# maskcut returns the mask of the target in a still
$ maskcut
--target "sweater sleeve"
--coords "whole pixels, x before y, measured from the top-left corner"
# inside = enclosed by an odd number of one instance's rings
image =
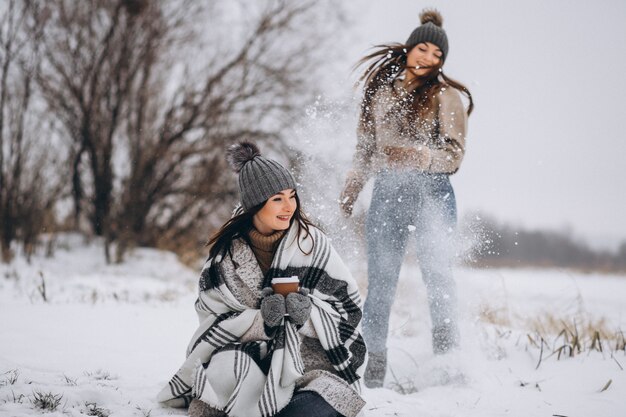
[[[438,135],[434,140],[434,144],[430,147],[431,155],[431,163],[428,171],[434,173],[445,173],[452,174],[456,172],[459,168],[465,153],[465,140],[467,125],[467,115],[462,101],[459,92],[453,88],[448,86],[442,88],[438,95],[438,110],[439,130]]]
[[[366,131],[360,125],[357,129],[357,143],[352,165],[352,179],[362,186],[366,183],[370,175],[372,159],[376,146],[375,135],[372,126],[370,131]]]
[[[375,125],[373,121],[360,122],[366,117],[362,109],[356,132],[357,140],[356,148],[352,162],[352,168],[347,177],[346,185],[352,187],[352,191],[358,195],[371,175],[371,169],[372,161],[376,148],[376,138]],[[372,99],[372,106],[374,101]]]

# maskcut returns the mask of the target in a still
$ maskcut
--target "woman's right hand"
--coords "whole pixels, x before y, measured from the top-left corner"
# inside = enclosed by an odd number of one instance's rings
[[[272,327],[279,326],[286,313],[285,298],[280,294],[274,294],[272,288],[267,288],[263,290],[264,297],[261,302],[260,310],[263,320],[267,326]]]
[[[430,149],[425,146],[421,145],[415,148],[413,147],[405,147],[387,146],[383,148],[383,153],[387,155],[387,159],[391,167],[398,168],[416,168],[422,170],[426,170],[430,165],[432,159]]]
[[[350,174],[347,180],[343,190],[340,196],[340,202],[339,200],[340,207],[345,216],[347,217],[351,216],[356,200],[357,199],[362,187],[360,185],[359,181],[355,178],[353,174]]]

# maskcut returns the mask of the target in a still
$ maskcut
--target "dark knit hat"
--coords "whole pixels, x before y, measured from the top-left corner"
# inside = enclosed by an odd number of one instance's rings
[[[443,54],[442,61],[445,61],[448,55],[448,41],[446,33],[442,27],[443,19],[440,13],[436,10],[424,9],[420,15],[421,26],[415,28],[407,40],[405,44],[412,47],[423,42],[430,42],[440,48]]]
[[[255,206],[268,200],[272,195],[276,194],[285,189],[296,189],[296,184],[295,180],[289,171],[277,162],[261,156],[258,147],[252,143],[246,142],[241,142],[228,147],[226,158],[231,166],[239,175],[239,186],[241,201],[244,210],[247,211]]]

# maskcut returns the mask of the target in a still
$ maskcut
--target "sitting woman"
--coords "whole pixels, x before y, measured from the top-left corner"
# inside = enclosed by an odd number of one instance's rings
[[[250,143],[240,143],[229,148],[227,158],[239,176],[239,186],[242,205],[235,214],[210,240],[209,258],[201,271],[199,296],[195,304],[200,323],[189,344],[185,362],[159,394],[158,400],[170,406],[189,407],[189,416],[269,417],[306,416],[356,416],[364,405],[359,391],[366,358],[366,348],[360,332],[362,304],[356,283],[325,235],[304,216],[299,202],[296,183],[290,172],[278,163],[261,156],[257,147]],[[271,285],[272,278],[298,276],[300,290],[284,296],[273,291]]]

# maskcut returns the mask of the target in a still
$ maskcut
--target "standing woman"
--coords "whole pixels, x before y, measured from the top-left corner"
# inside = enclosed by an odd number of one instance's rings
[[[452,272],[455,248],[453,238],[457,215],[455,197],[448,177],[459,169],[464,154],[467,118],[474,105],[468,88],[444,75],[443,66],[449,52],[447,35],[442,28],[442,17],[436,10],[425,10],[420,15],[421,25],[412,32],[405,44],[385,45],[362,60],[368,66],[361,79],[364,83],[364,96],[362,100],[356,152],[340,201],[344,213],[350,216],[355,201],[367,180],[374,175],[375,182],[371,204],[367,215],[366,230],[368,253],[368,295],[364,308],[364,334],[369,353],[369,361],[365,374],[365,384],[371,387],[382,387],[387,363],[386,345],[390,312],[409,234],[415,234],[422,276],[427,288],[432,326],[432,343],[435,354],[444,353],[457,346],[459,342],[456,288]],[[469,100],[469,109],[465,109],[460,96],[461,91]]]
[[[356,283],[325,235],[306,218],[301,209],[296,183],[290,172],[275,161],[262,157],[254,144],[244,142],[229,148],[227,158],[238,174],[242,207],[210,240],[210,255],[201,273],[198,298],[195,304],[200,323],[189,344],[185,362],[159,394],[158,400],[170,406],[189,407],[189,415],[195,417],[307,417],[354,417],[365,404],[359,393],[366,354],[365,345],[360,334],[361,301]],[[300,289],[285,296],[273,292],[270,283],[273,278],[298,276]]]

